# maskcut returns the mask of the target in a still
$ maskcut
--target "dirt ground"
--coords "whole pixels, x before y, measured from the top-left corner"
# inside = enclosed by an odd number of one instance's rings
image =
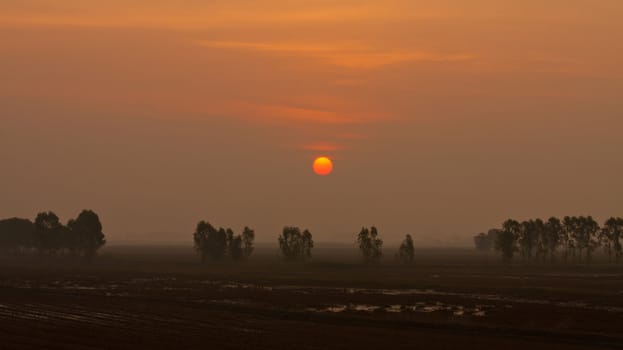
[[[508,266],[500,264],[495,256],[464,249],[432,249],[418,251],[415,266],[402,266],[389,259],[378,265],[367,266],[360,263],[351,248],[327,247],[318,250],[313,260],[307,263],[284,263],[279,260],[273,248],[261,246],[251,260],[238,264],[229,262],[201,264],[188,247],[108,247],[92,262],[30,257],[0,257],[0,348],[72,349],[81,348],[153,348],[190,349],[200,348],[229,349],[369,349],[392,348],[427,349],[512,349],[527,347],[531,349],[568,349],[623,348],[623,267],[596,261],[592,266],[559,264],[527,265],[518,263]]]

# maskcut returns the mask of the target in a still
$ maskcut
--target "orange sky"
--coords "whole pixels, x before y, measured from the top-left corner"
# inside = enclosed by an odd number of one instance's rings
[[[320,241],[351,241],[361,225],[377,225],[390,243],[409,232],[422,244],[468,243],[472,234],[496,225],[509,216],[519,219],[557,215],[593,214],[599,218],[623,214],[623,95],[623,3],[618,0],[530,0],[418,1],[410,0],[312,1],[270,0],[162,1],[5,0],[0,3],[0,199],[0,216],[33,216],[37,210],[55,209],[65,220],[87,206],[101,213],[111,242],[131,239],[187,240],[197,220],[206,219],[220,226],[255,226],[260,241],[273,241],[284,224],[308,227]],[[323,153],[335,159],[333,175],[319,178],[311,170],[312,159]]]

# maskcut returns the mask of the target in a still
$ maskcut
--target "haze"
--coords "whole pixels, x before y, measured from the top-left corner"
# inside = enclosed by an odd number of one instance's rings
[[[338,1],[161,1],[3,0],[0,9],[0,217],[30,217],[37,211],[54,210],[65,221],[87,207],[100,213],[108,241],[189,241],[196,222],[203,219],[238,230],[247,224],[255,229],[258,242],[274,242],[284,224],[310,228],[316,241],[351,242],[361,226],[376,225],[388,242],[396,242],[409,232],[419,245],[470,244],[473,235],[506,219],[571,215],[620,216],[623,208],[623,115],[623,3],[619,0]],[[323,178],[312,173],[312,159],[322,154],[334,159],[334,173]]]

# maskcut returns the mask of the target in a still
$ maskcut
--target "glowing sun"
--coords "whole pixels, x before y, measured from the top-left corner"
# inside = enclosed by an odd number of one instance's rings
[[[319,175],[324,176],[325,176],[331,173],[333,169],[333,164],[331,160],[327,157],[322,156],[324,157],[319,157],[314,160],[313,167],[314,172]]]

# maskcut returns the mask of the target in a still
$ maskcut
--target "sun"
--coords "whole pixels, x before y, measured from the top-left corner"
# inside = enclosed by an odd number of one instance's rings
[[[316,174],[323,176],[329,175],[332,172],[333,168],[333,163],[331,159],[327,157],[323,156],[315,159],[313,165],[313,169]]]

